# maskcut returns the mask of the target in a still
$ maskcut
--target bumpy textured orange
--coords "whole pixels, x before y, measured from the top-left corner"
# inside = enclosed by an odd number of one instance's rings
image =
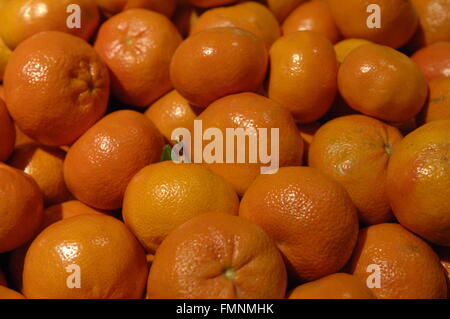
[[[0,97],[0,162],[6,161],[11,154],[14,148],[16,137],[15,129],[14,124],[9,114],[5,104]]]
[[[69,33],[82,38],[85,40],[89,40],[96,30],[100,19],[98,8],[93,0],[36,0],[32,1],[26,0],[12,0],[7,2],[0,11],[0,21],[2,21],[2,25],[0,29],[0,35],[9,48],[14,49],[22,42],[33,35],[45,31],[57,31]],[[80,17],[81,21],[80,28],[70,28],[66,25],[70,14],[67,11],[68,6],[73,4],[80,6]]]
[[[44,298],[71,299],[75,298],[94,299],[108,299],[139,298],[143,296],[148,272],[146,259],[144,251],[138,242],[124,224],[116,219],[108,216],[94,215],[82,215],[60,221],[48,227],[33,241],[26,255],[23,276],[23,294],[29,298]],[[67,286],[69,273],[66,266],[78,265],[80,272],[81,288],[71,289]]]
[[[291,299],[376,299],[365,283],[355,276],[344,273],[336,273],[308,283],[299,286],[289,293],[288,298]]]
[[[432,121],[441,120],[450,120],[450,77],[433,80],[429,82],[429,97],[426,105],[422,113],[419,118],[420,123],[427,123]]]
[[[4,286],[1,286],[0,284],[0,299],[25,299],[25,297],[21,294],[15,291]]]
[[[33,237],[38,229],[42,220],[43,214],[43,197],[40,188],[33,179],[21,171],[0,163],[0,253],[10,251],[20,246]]]
[[[91,46],[80,38],[60,32],[51,31],[37,34],[24,41],[14,52],[8,64],[4,77],[5,101],[11,115],[20,129],[26,134],[35,140],[44,144],[55,146],[65,145],[73,142],[98,120],[104,115],[109,95],[109,77],[107,67]]]
[[[387,190],[394,214],[403,226],[434,243],[450,247],[450,209],[448,202],[450,195],[450,120],[442,120],[429,123],[419,128],[404,138],[392,156],[388,168]]]
[[[337,118],[325,124],[316,132],[309,151],[309,165],[318,169],[332,177],[344,186],[358,209],[360,220],[363,224],[375,224],[391,221],[393,217],[386,189],[386,182],[387,168],[391,155],[395,152],[398,145],[403,138],[398,129],[375,119],[361,115],[352,115]]]
[[[126,190],[123,207],[123,217],[126,224],[133,232],[148,252],[154,253],[166,236],[177,227],[196,216],[206,213],[220,213],[238,215],[239,201],[235,191],[224,179],[203,166],[196,164],[176,164],[170,161],[160,163],[153,164],[144,168],[133,177]]]
[[[379,44],[386,45],[395,48],[399,48],[408,42],[412,37],[417,29],[419,19],[415,9],[411,1],[399,0],[375,0],[371,1],[351,0],[327,0],[330,6],[333,15],[338,26],[345,38],[363,38]],[[381,24],[381,28],[369,28],[367,24],[368,19],[371,13],[366,10],[371,3],[380,6]]]
[[[284,257],[291,276],[294,281],[310,281],[339,271],[346,263],[351,255],[357,239],[358,229],[358,220],[355,207],[345,189],[335,181],[314,168],[304,167],[286,167],[280,169],[276,174],[259,176],[246,192],[241,202],[239,215],[260,225],[276,243]]]
[[[214,101],[227,95],[248,91],[257,91],[265,78],[268,62],[268,54],[264,42],[248,31],[229,27],[223,27],[204,30],[186,39],[179,47],[175,53],[172,61],[170,71],[172,82],[176,90],[191,103],[197,106],[206,107]]]
[[[143,115],[135,111],[123,110],[107,115],[84,134],[68,151],[64,165],[64,177],[68,188],[77,199],[95,208],[109,210],[119,209],[122,205],[123,196],[127,185],[133,176],[142,168],[149,164],[160,160],[163,146],[163,138],[153,123]]]
[[[192,107],[188,101],[179,94],[176,90],[172,90],[150,106],[145,113],[145,114],[155,125],[166,140],[173,144],[176,142],[172,140],[172,132],[177,128],[191,128],[197,115],[196,114],[196,109]]]
[[[191,34],[197,33],[200,31],[217,27],[236,27],[251,32],[265,42],[267,50],[271,48],[270,47],[273,43],[281,34],[280,26],[277,19],[269,9],[265,6],[256,2],[251,1],[238,4],[228,7],[221,7],[208,10],[199,17],[192,29]]]
[[[251,299],[275,299],[284,297],[286,288],[286,270],[281,256],[273,242],[260,227],[239,217],[222,214],[206,214],[197,217],[185,223],[170,234],[162,244],[156,254],[150,272],[147,289],[147,296],[152,299],[170,298],[181,299],[199,299],[203,298],[214,299],[226,298]]]
[[[267,132],[268,154],[271,154],[271,129],[279,129],[279,166],[301,165],[303,152],[303,141],[298,131],[291,114],[277,103],[265,97],[252,93],[240,93],[242,94],[231,95],[223,98],[210,105],[197,119],[202,121],[203,131],[209,128],[218,128],[225,138],[227,128],[237,128],[250,129],[267,128]],[[250,163],[249,158],[250,149],[247,141],[245,150],[246,158],[244,163],[237,163],[238,150],[236,142],[234,151],[235,157],[235,163],[226,163],[226,140],[224,139],[223,144],[224,154],[223,163],[204,164],[216,173],[225,178],[234,188],[241,197],[257,176],[261,173],[261,167],[268,167],[271,163],[263,164],[259,158],[256,163]],[[259,133],[255,133],[259,140]]]
[[[408,231],[398,224],[379,224],[361,230],[358,243],[351,262],[350,269],[353,274],[361,278],[365,282],[370,282],[373,294],[380,299],[421,299],[446,298],[447,294],[446,279],[438,257],[428,244]],[[368,266],[379,267],[380,275],[380,288],[372,288],[372,284],[376,284],[372,277],[377,275],[375,268],[368,268]]]
[[[304,123],[314,122],[322,117],[329,109],[332,104],[337,92],[337,75],[338,69],[336,55],[333,46],[330,41],[321,34],[310,31],[303,31],[286,35],[276,41],[270,50],[271,68],[268,92],[269,97],[289,110],[297,121]]]
[[[66,152],[58,148],[52,147],[46,147],[33,142],[16,147],[13,155],[9,161],[9,165],[22,170],[33,178],[42,190],[44,197],[44,203],[46,206],[66,201],[73,198],[66,186],[63,175],[63,164]]]
[[[419,67],[425,76],[428,81],[432,80],[446,77],[450,77],[450,38],[449,41],[435,43],[421,49],[414,53],[412,59]]]
[[[320,33],[329,39],[333,44],[339,41],[342,37],[333,16],[332,16],[330,8],[326,0],[313,0],[300,5],[287,17],[282,26],[283,34],[289,34],[300,31],[312,31]]]
[[[158,12],[170,17],[173,15],[178,0],[94,0],[103,12],[107,16],[116,14],[122,11],[134,8],[142,8]]]
[[[44,212],[43,220],[39,228],[39,233],[52,224],[58,221],[79,215],[90,214],[103,214],[103,212],[94,209],[76,200],[70,201],[54,205],[46,208]],[[20,291],[23,289],[23,282],[22,280],[24,263],[26,254],[32,241],[29,241],[28,243],[12,251],[9,256],[9,278],[12,285]]]
[[[415,39],[419,46],[429,45],[441,41],[448,41],[450,38],[450,2],[447,0],[412,0],[418,14],[420,22],[420,26]]]
[[[339,90],[341,94],[350,107],[367,115],[391,122],[405,122],[416,116],[425,104],[428,90],[424,76],[412,60],[407,56],[389,47],[373,44],[366,44],[355,49],[348,55],[340,66],[338,78]]]
[[[172,85],[170,81],[169,68],[172,56],[182,40],[181,36],[176,28],[168,18],[161,14],[143,9],[130,9],[114,16],[103,23],[99,30],[95,45],[96,50],[107,64],[111,72],[111,91],[114,96],[124,103],[140,107],[146,107],[171,89]]]

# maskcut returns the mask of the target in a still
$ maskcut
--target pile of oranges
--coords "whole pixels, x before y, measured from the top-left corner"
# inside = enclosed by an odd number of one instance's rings
[[[450,294],[450,4],[449,0],[263,0],[259,1],[209,0],[0,0],[0,298],[74,298],[93,299],[116,298],[147,298],[356,299],[447,298]],[[193,142],[175,137],[173,131],[181,128],[193,133],[199,121],[205,132],[227,133],[231,129],[251,129],[243,149],[231,143],[232,155],[219,152],[218,148],[231,142],[206,133],[200,145],[204,151],[215,144],[214,158],[228,161],[176,162],[170,149]],[[263,134],[262,129],[278,132],[276,143],[265,147],[268,154],[277,152],[277,170],[260,173],[266,163],[261,152],[254,155],[250,144]]]

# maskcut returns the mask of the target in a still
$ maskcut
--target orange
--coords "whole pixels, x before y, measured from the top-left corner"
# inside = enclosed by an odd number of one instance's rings
[[[312,122],[314,123],[304,124],[299,124],[297,125],[301,136],[303,140],[304,146],[303,163],[308,163],[308,156],[309,150],[311,143],[313,140],[314,136],[319,129],[321,125],[319,122]]]
[[[208,8],[225,5],[232,4],[236,2],[238,0],[188,0],[188,2],[195,6],[202,8]]]
[[[180,225],[198,215],[206,213],[222,213],[234,215],[238,215],[239,201],[234,189],[222,178],[203,166],[196,164],[176,164],[170,161],[150,165],[144,168],[133,177],[126,190],[123,207],[123,217],[126,224],[141,242],[147,252],[154,253],[167,235]]]
[[[334,46],[339,63],[343,63],[343,62],[348,55],[355,49],[365,44],[368,44],[372,42],[362,39],[351,38],[353,39],[346,39],[339,42],[334,45],[336,46]]]
[[[139,298],[143,297],[148,270],[145,254],[138,242],[124,224],[116,219],[108,216],[94,215],[82,215],[56,222],[44,230],[32,243],[26,255],[23,276],[23,293],[27,298],[36,299],[46,298],[55,299],[108,299]],[[79,288],[74,288],[70,284],[77,284],[77,275],[79,275]]]
[[[116,15],[109,19],[100,27],[95,44],[95,48],[111,70],[111,84],[112,94],[122,102],[128,104],[140,107],[146,107],[171,89],[169,70],[171,58],[182,39],[176,28],[168,18],[161,14],[143,9],[131,9]]]
[[[431,247],[422,240],[404,229],[401,225],[388,223],[371,226],[362,230],[350,266],[352,273],[365,281],[376,297],[380,299],[423,299],[446,298],[447,294],[446,279],[438,257]],[[377,285],[377,277],[379,281],[379,289]]]
[[[375,297],[367,286],[357,277],[343,273],[336,273],[308,283],[299,286],[289,293],[288,298],[291,299],[375,299]]]
[[[441,263],[445,270],[446,276],[447,274],[447,286],[448,298],[450,298],[450,248],[448,247],[438,247],[436,250],[440,258]]]
[[[390,206],[386,189],[387,166],[392,155],[396,150],[403,137],[398,129],[375,119],[361,115],[350,115],[337,118],[323,125],[316,133],[309,150],[309,165],[318,169],[332,177],[345,187],[356,206],[359,212],[360,221],[364,224],[376,224],[390,221],[393,217]]]
[[[14,49],[22,42],[33,35],[45,31],[57,31],[69,33],[87,40],[93,35],[99,23],[99,12],[94,0],[89,0],[35,0],[31,1],[27,0],[10,0],[0,9],[0,21],[2,21],[2,26],[0,29],[0,35],[5,43],[10,49]],[[68,22],[75,22],[68,17],[75,11],[68,12],[69,5],[78,5],[80,10],[75,13],[80,13],[80,25],[69,28]]]
[[[0,299],[25,299],[25,297],[19,293],[15,291],[4,286],[0,286]]]
[[[197,119],[202,121],[203,132],[210,128],[218,128],[225,138],[227,129],[242,129],[254,138],[252,143],[250,138],[245,138],[245,145],[237,142],[234,136],[228,140],[235,140],[234,148],[228,147],[233,154],[228,161],[226,155],[227,143],[226,137],[218,146],[224,149],[223,157],[212,163],[203,163],[231,184],[241,197],[253,181],[263,170],[267,172],[278,167],[294,165],[300,165],[302,161],[303,149],[303,142],[291,114],[277,103],[265,97],[252,93],[242,93],[225,97],[211,104]],[[260,155],[253,159],[249,156],[256,146],[261,153],[266,148],[266,154],[272,158],[268,160]],[[278,164],[274,156],[275,150],[271,151],[273,146],[278,148]],[[240,156],[245,157],[242,164],[238,162]],[[278,140],[276,135],[278,129]]]
[[[430,122],[406,136],[392,156],[388,167],[387,188],[390,201],[395,216],[403,226],[435,244],[450,246],[450,209],[448,202],[450,195],[450,120]]]
[[[242,29],[251,32],[265,42],[267,50],[269,49],[275,40],[280,37],[281,32],[279,22],[273,14],[268,8],[261,4],[253,1],[250,1],[227,7],[221,7],[208,10],[199,17],[192,29],[191,35],[203,30],[219,27],[233,27]]]
[[[126,10],[134,8],[142,8],[158,12],[170,17],[172,16],[175,10],[177,0],[95,0],[95,1],[104,14],[108,16],[113,15]]]
[[[419,69],[409,57],[389,47],[373,44],[366,44],[355,49],[351,52],[340,66],[338,78],[339,90],[342,96],[351,108],[370,116],[390,122],[405,122],[416,116],[424,105],[427,97],[428,89],[425,79]]]
[[[0,286],[7,286],[7,280],[5,275],[2,269],[0,267]]]
[[[429,97],[425,107],[422,113],[419,118],[420,121],[427,123],[432,121],[441,120],[450,120],[450,77],[445,78],[433,80],[429,83]]]
[[[264,42],[251,33],[241,29],[224,27],[204,30],[191,36],[182,43],[176,51],[172,61],[170,70],[172,82],[176,90],[191,103],[197,106],[206,107],[214,101],[227,95],[241,92],[258,90],[265,78],[268,62],[268,55]]]
[[[4,73],[8,62],[12,53],[12,52],[4,43],[1,37],[0,38],[0,82],[3,81]]]
[[[44,211],[43,221],[42,222],[39,229],[39,233],[52,224],[58,221],[72,217],[87,214],[101,214],[103,213],[90,207],[76,200],[73,200],[47,207]],[[25,259],[26,254],[32,241],[30,241],[11,252],[9,258],[9,273],[11,281],[14,287],[21,291],[23,288],[22,276]]]
[[[188,128],[192,127],[195,119],[197,117],[195,108],[192,107],[187,100],[180,95],[176,90],[172,90],[150,106],[146,111],[145,114],[155,125],[168,142],[175,143],[172,139],[172,132],[177,128],[183,127],[184,128]]]
[[[448,41],[450,38],[450,3],[446,0],[412,0],[412,2],[415,7],[419,17],[420,21],[419,31],[417,33],[416,40],[420,46],[429,45],[441,41]]]
[[[43,197],[38,185],[33,179],[21,171],[0,163],[0,253],[10,251],[20,246],[33,237],[40,225],[43,215]]]
[[[428,81],[445,77],[450,77],[450,41],[445,42],[438,42],[425,47],[418,51],[412,56],[412,60],[417,64],[425,76]]]
[[[399,48],[408,42],[414,34],[420,21],[413,5],[410,0],[375,0],[371,1],[351,0],[327,0],[330,6],[332,13],[339,28],[345,38],[360,38],[369,40],[373,42],[395,48]],[[380,26],[371,27],[370,23],[374,22],[373,15],[379,13],[380,19]],[[378,5],[380,12],[369,11],[369,5]]]
[[[21,145],[15,148],[13,155],[9,161],[10,165],[18,169],[22,170],[33,178],[40,187],[43,193],[45,205],[50,205],[66,201],[72,197],[65,184],[63,173],[63,164],[66,154],[62,149],[43,146],[36,143],[30,143]]]
[[[314,31],[320,33],[330,40],[333,44],[339,41],[341,37],[341,35],[332,15],[330,8],[326,0],[313,0],[300,5],[285,19],[282,26],[283,34],[287,35],[299,31]]]
[[[16,138],[15,127],[14,129],[14,124],[9,114],[5,104],[0,97],[0,161],[6,161],[9,157],[13,151]]]
[[[133,176],[142,168],[151,163],[159,161],[163,145],[163,138],[151,121],[138,112],[125,110],[112,113],[106,116],[84,134],[68,151],[64,164],[64,177],[69,190],[79,200],[95,208],[109,210],[119,209],[122,205],[123,196],[127,185]]]
[[[321,118],[330,108],[336,95],[337,89],[337,75],[338,69],[336,55],[333,46],[330,41],[321,34],[310,31],[302,31],[283,36],[275,42],[270,51],[271,69],[268,92],[268,96],[290,110],[296,120],[303,123],[313,122]]]
[[[276,174],[259,176],[245,193],[240,206],[239,215],[252,221],[261,226],[275,242],[282,253],[293,281],[310,281],[339,271],[346,263],[351,255],[357,239],[358,229],[358,222],[356,210],[346,190],[338,183],[315,169],[307,167],[286,167],[280,169]]]
[[[302,3],[306,1],[304,0],[266,0],[262,1],[265,2],[268,7],[274,14],[278,19],[282,23],[288,15],[297,7]]]
[[[286,286],[286,270],[281,256],[275,245],[261,228],[241,218],[224,214],[205,214],[190,220],[171,233],[162,244],[155,255],[148,280],[147,294],[150,299],[163,299],[167,298],[182,299],[280,299],[284,297]]]
[[[109,94],[109,75],[105,64],[91,47],[80,38],[60,32],[49,31],[37,34],[26,40],[15,50],[8,64],[5,75],[4,84],[6,103],[11,115],[20,129],[36,141],[52,146],[71,144],[101,117],[105,111]]]
[[[189,4],[187,0],[178,0],[178,4],[172,19],[173,22],[176,26],[180,33],[184,38],[189,35],[200,14],[198,9],[193,6]]]

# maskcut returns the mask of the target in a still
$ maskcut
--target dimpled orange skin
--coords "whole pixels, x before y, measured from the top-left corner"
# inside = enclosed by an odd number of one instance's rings
[[[429,82],[429,89],[430,91],[428,100],[426,105],[419,117],[419,123],[427,123],[438,120],[450,120],[450,77],[438,79]]]
[[[282,27],[283,33],[284,35],[293,33],[299,31],[314,31],[320,33],[329,39],[334,44],[338,42],[342,37],[333,17],[329,6],[326,0],[313,0],[300,5],[284,20]]]
[[[66,201],[72,198],[72,197],[65,184],[63,174],[63,164],[66,152],[58,148],[46,147],[33,142],[16,147],[14,152],[8,163],[15,168],[22,170],[33,178],[41,188],[44,196],[44,203],[46,206]]]
[[[11,115],[21,130],[35,140],[47,145],[56,146],[71,144],[99,119],[105,112],[109,96],[109,77],[107,67],[91,46],[80,38],[60,32],[49,31],[37,34],[26,40],[15,50],[8,64],[4,79],[5,101]]]
[[[43,197],[40,188],[33,179],[21,171],[0,163],[0,253],[10,251],[20,246],[33,237],[41,223],[43,216]]]
[[[25,299],[25,297],[21,294],[15,291],[4,286],[0,286],[0,299]]]
[[[155,125],[168,142],[172,144],[176,142],[172,140],[172,132],[177,128],[189,128],[193,126],[194,121],[197,116],[193,108],[186,99],[181,96],[176,90],[172,90],[150,106],[146,111],[145,114]]]
[[[351,115],[337,118],[323,125],[316,133],[309,150],[309,165],[318,169],[332,177],[344,186],[358,209],[360,220],[363,224],[376,224],[391,221],[393,217],[386,190],[386,184],[387,166],[392,155],[403,137],[398,129],[375,119],[361,115]]]
[[[265,78],[268,64],[268,54],[264,42],[248,31],[229,27],[223,27],[204,30],[191,36],[182,43],[176,51],[172,60],[170,71],[172,82],[176,90],[184,97],[195,106],[206,107],[214,101],[227,95],[248,91],[255,91],[259,89]]]
[[[98,9],[94,1],[90,0],[60,0],[56,1],[52,0],[11,0],[5,4],[0,13],[0,21],[2,21],[2,26],[0,29],[0,35],[9,48],[14,49],[22,42],[33,35],[45,31],[57,31],[69,33],[87,40],[93,35],[99,23],[100,18]],[[69,28],[66,23],[73,20],[68,18],[74,11],[67,12],[68,5],[79,5],[80,10],[79,12],[81,21],[80,28]]]
[[[94,0],[103,12],[107,16],[116,14],[122,11],[134,8],[142,8],[158,12],[163,14],[167,16],[167,17],[171,17],[174,13],[177,1],[175,0]]]
[[[446,0],[412,0],[418,14],[420,21],[420,27],[417,36],[417,40],[420,46],[429,45],[441,41],[448,41],[450,38],[450,3]]]
[[[344,273],[336,273],[308,283],[303,284],[291,291],[288,295],[288,299],[376,299],[368,287],[358,278],[352,275]]]
[[[42,222],[39,229],[39,233],[52,224],[58,221],[79,215],[90,214],[103,214],[103,212],[94,209],[76,200],[73,200],[47,207],[44,211],[43,221]],[[23,288],[23,282],[22,280],[24,263],[26,254],[32,241],[30,241],[11,252],[9,256],[9,279],[11,280],[11,284],[21,292]]]
[[[304,167],[287,167],[279,169],[276,174],[259,176],[248,189],[241,201],[239,216],[246,218],[260,225],[275,242],[282,253],[291,276],[294,282],[315,280],[321,277],[332,274],[340,270],[346,263],[351,255],[357,239],[358,229],[358,219],[355,207],[345,189],[335,181],[314,168]]]
[[[208,213],[222,213],[237,215],[239,207],[239,200],[235,191],[224,179],[203,166],[196,164],[176,164],[170,161],[148,165],[134,176],[127,188],[124,199],[123,212],[124,221],[140,241],[148,253],[154,253],[167,235],[176,228],[185,222],[201,214]]]
[[[448,205],[450,194],[450,120],[442,120],[429,123],[410,133],[400,144],[391,158],[388,169],[387,189],[390,201],[394,214],[403,226],[435,244],[446,246],[450,246],[450,209]]]
[[[264,0],[265,3],[278,19],[282,23],[288,15],[297,7],[302,3],[306,1],[304,0]]]
[[[238,1],[236,0],[188,0],[189,3],[197,7],[202,8],[209,8],[214,7],[231,4],[232,4]]]
[[[228,7],[222,7],[211,9],[201,15],[192,28],[191,34],[195,34],[202,30],[218,27],[236,27],[251,32],[265,42],[267,50],[271,48],[270,47],[276,39],[280,37],[281,33],[280,26],[277,19],[269,9],[263,5],[253,1],[241,3]]]
[[[13,151],[16,138],[16,136],[14,124],[8,112],[6,105],[0,97],[0,162],[7,160]]]
[[[420,70],[409,57],[389,47],[373,44],[366,44],[355,49],[349,54],[340,67],[338,77],[339,90],[342,96],[349,106],[355,110],[373,117],[390,122],[406,122],[417,115],[425,104],[428,92],[426,80]]]
[[[114,96],[124,103],[140,107],[146,107],[173,88],[170,82],[169,69],[171,58],[182,39],[177,29],[168,18],[161,14],[144,9],[131,9],[116,15],[109,19],[100,27],[94,47],[108,66],[111,72],[111,89]]]
[[[446,77],[450,77],[450,41],[445,42],[440,42],[432,44],[419,50],[411,57],[413,61],[417,64],[425,76],[428,82],[432,80]]]
[[[337,89],[337,76],[338,68],[336,56],[333,46],[330,41],[321,34],[310,31],[303,31],[283,36],[275,42],[270,51],[271,69],[268,92],[268,96],[288,109],[293,115],[296,120],[302,123],[309,123],[320,119],[330,108],[336,95]]]
[[[125,110],[112,113],[105,117],[89,130],[72,146],[67,154],[64,164],[64,177],[69,190],[79,200],[95,208],[109,210],[119,209],[122,205],[123,196],[127,185],[133,176],[142,168],[151,163],[159,161],[164,143],[163,138],[153,123],[140,113],[132,111]]]
[[[395,48],[399,48],[408,42],[414,34],[419,23],[419,19],[415,9],[411,1],[399,0],[372,0],[374,1],[348,0],[344,1],[340,0],[327,0],[330,6],[332,13],[339,28],[345,38],[360,38],[369,40],[376,43],[389,46]],[[367,24],[370,16],[374,11],[368,12],[368,6],[372,4],[379,5],[381,12],[381,28],[369,28]]]
[[[151,299],[163,299],[167,298],[184,299],[284,299],[287,279],[285,266],[281,256],[274,243],[260,227],[239,217],[222,214],[204,214],[188,221],[171,233],[159,248],[154,258],[147,285],[147,296]]]
[[[225,138],[227,128],[259,129],[257,128],[267,129],[267,141],[262,143],[267,145],[268,150],[267,154],[271,154],[271,149],[272,129],[279,129],[279,141],[277,141],[279,148],[279,167],[294,165],[301,165],[304,145],[301,136],[298,132],[295,122],[289,112],[277,103],[269,99],[254,93],[240,93],[242,94],[231,95],[221,99],[210,105],[197,119],[202,121],[203,131],[209,128],[218,128]],[[243,149],[239,149],[237,143],[235,143],[234,155],[234,163],[227,163],[226,158],[226,142],[224,138],[223,146],[224,150],[223,163],[204,164],[213,171],[227,180],[234,188],[241,197],[257,176],[260,175],[262,168],[271,166],[271,163],[263,164],[259,158],[256,163],[251,163],[249,159],[249,154],[250,150],[247,142],[245,150],[245,163],[237,163],[238,152],[243,152]]]
[[[144,251],[138,242],[124,224],[116,219],[108,216],[94,215],[81,215],[56,222],[47,228],[33,241],[26,255],[23,276],[23,293],[27,298],[36,299],[79,299],[120,299],[139,298],[143,296],[148,272],[146,258]],[[68,288],[67,283],[68,272],[65,268],[73,264],[78,265],[80,270],[81,288],[73,289]]]
[[[350,263],[350,272],[365,282],[374,283],[372,279],[376,273],[373,269],[368,271],[370,265],[380,266],[380,288],[370,288],[375,296],[379,299],[427,299],[446,298],[447,294],[446,279],[437,255],[428,244],[405,229],[401,225],[388,223],[371,226],[360,231],[359,239],[352,259]]]

